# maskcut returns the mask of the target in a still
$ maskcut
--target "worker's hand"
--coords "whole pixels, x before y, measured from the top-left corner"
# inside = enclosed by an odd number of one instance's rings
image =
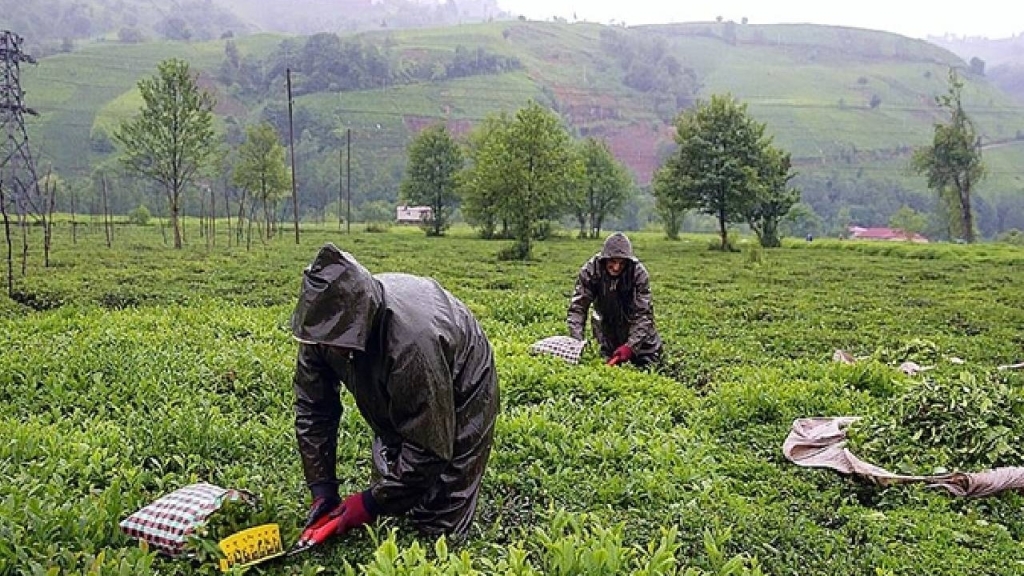
[[[352,494],[346,497],[342,503],[330,513],[332,518],[341,518],[338,526],[334,533],[340,535],[352,529],[361,527],[375,520],[378,514],[377,505],[369,490],[363,492]]]
[[[633,350],[628,345],[622,345],[616,349],[607,362],[607,365],[612,366],[631,360],[634,354]]]
[[[322,517],[330,513],[341,505],[342,502],[339,496],[336,494],[325,494],[314,498],[306,519],[305,528],[309,528]]]

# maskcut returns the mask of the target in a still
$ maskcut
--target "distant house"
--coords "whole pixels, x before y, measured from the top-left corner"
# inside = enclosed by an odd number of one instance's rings
[[[909,235],[898,229],[878,227],[868,227],[850,226],[848,228],[849,238],[859,240],[898,241],[908,241],[916,243],[928,243],[929,239],[917,233],[914,233]]]
[[[432,220],[432,208],[429,206],[398,206],[396,210],[396,222],[399,224],[412,224],[417,225]]]

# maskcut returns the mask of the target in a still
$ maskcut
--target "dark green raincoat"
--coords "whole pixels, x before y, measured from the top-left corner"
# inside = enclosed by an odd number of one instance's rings
[[[602,251],[587,261],[579,271],[574,292],[568,308],[567,323],[570,336],[579,340],[583,340],[588,310],[592,308],[592,330],[603,357],[609,358],[620,345],[628,345],[634,352],[633,362],[642,366],[658,361],[662,348],[662,342],[656,329],[648,273],[645,267],[635,256],[629,239],[623,233],[614,233],[606,239]],[[626,260],[626,266],[618,277],[610,276],[605,269],[604,260],[609,258],[621,258]]]
[[[337,436],[342,407],[339,396],[341,383],[352,393],[359,411],[375,433],[373,460],[379,478],[370,489],[381,513],[391,515],[407,514],[420,529],[429,534],[464,534],[471,523],[491,446],[499,398],[492,348],[478,323],[466,306],[432,279],[402,274],[371,274],[350,255],[327,243],[304,272],[301,294],[291,320],[293,336],[300,342],[295,376],[295,426],[306,482],[315,494],[325,488],[337,490],[336,463]]]

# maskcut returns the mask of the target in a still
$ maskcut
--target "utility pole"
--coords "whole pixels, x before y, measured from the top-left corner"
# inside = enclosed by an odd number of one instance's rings
[[[346,219],[346,233],[350,235],[351,229],[350,225],[351,219],[351,128],[348,128],[346,134],[347,146],[347,152],[346,156],[347,164],[346,168],[347,184],[347,196]]]
[[[6,185],[22,226],[24,248],[22,266],[23,274],[27,255],[27,235],[25,218],[32,205],[32,198],[28,191],[33,186],[37,196],[41,196],[39,192],[39,181],[30,149],[24,118],[25,114],[37,116],[37,112],[24,104],[24,93],[20,85],[20,63],[36,64],[35,60],[21,50],[22,38],[8,30],[1,30],[0,35],[0,110],[0,121],[7,140],[0,150],[0,211],[3,215],[8,247],[8,293],[13,296],[13,270],[7,205],[8,197],[3,191],[3,186]]]
[[[293,135],[293,101],[292,96],[290,67],[286,71],[287,96],[288,100],[289,134],[289,145],[291,156],[291,177],[293,204],[294,220],[294,231],[296,244],[300,244],[298,207],[296,177],[295,150]]]
[[[338,232],[341,232],[341,224],[342,216],[341,214],[342,196],[345,192],[345,153],[339,150],[338,153]]]

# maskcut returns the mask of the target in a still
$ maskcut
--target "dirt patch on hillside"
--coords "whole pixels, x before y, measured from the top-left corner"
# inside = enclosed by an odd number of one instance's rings
[[[581,91],[577,88],[565,87],[552,88],[560,112],[572,125],[590,121],[621,119],[620,105],[612,95]]]
[[[632,171],[639,185],[646,187],[659,164],[660,155],[673,145],[676,128],[657,122],[637,122],[621,125],[589,125],[588,120],[597,120],[597,117],[582,114],[575,116],[563,113],[571,125],[579,127],[581,135],[592,136],[607,141],[612,155]],[[417,134],[424,129],[438,122],[437,118],[426,116],[404,116],[402,120],[411,133]],[[473,122],[466,120],[445,120],[444,125],[451,134],[457,137],[467,134],[474,126]],[[595,95],[594,103],[598,106],[614,101],[606,96]],[[613,116],[604,120],[614,120]]]
[[[197,80],[197,84],[199,88],[210,93],[215,97],[216,103],[213,111],[218,115],[225,116],[231,116],[237,118],[244,118],[249,114],[246,106],[226,92],[220,89],[220,87],[212,77],[207,74],[199,73]]]
[[[637,184],[645,186],[650,183],[654,172],[659,167],[662,153],[673,145],[674,127],[651,121],[653,122],[638,122],[620,126],[612,126],[589,130],[588,135],[605,140],[616,159],[631,169],[636,178]]]
[[[426,128],[439,122],[439,118],[410,115],[405,115],[403,119],[404,124],[409,131],[413,134],[417,134]],[[458,137],[462,136],[468,133],[472,129],[473,124],[470,120],[460,119],[448,119],[443,122],[451,135]]]

